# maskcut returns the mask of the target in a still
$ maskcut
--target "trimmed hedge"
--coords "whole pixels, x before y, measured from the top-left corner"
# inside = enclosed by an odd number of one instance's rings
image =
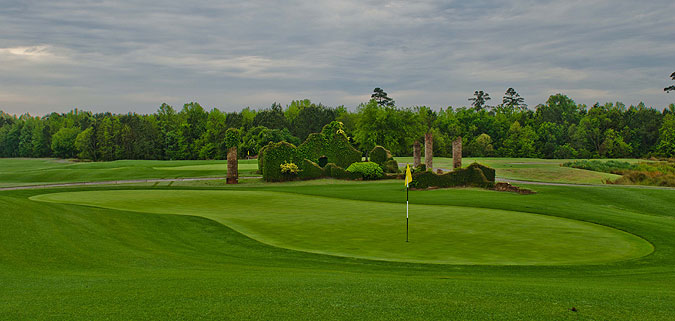
[[[401,171],[396,160],[393,159],[389,159],[391,160],[388,160],[382,165],[381,166],[385,173],[392,173],[397,174],[395,173],[400,173]]]
[[[284,163],[290,163],[292,162],[297,164],[296,147],[292,144],[285,142],[273,143],[264,151],[262,172],[263,178],[267,181],[281,181],[285,179],[281,172],[280,166]]]
[[[303,163],[303,167],[304,169],[300,172],[299,177],[302,179],[313,179],[320,178],[324,176],[324,169],[319,166],[319,165],[312,161],[304,158]]]
[[[398,162],[394,160],[390,151],[383,147],[378,145],[373,148],[369,153],[370,161],[378,164],[382,168],[385,173],[399,173],[400,171],[398,166]]]
[[[258,158],[258,173],[262,174],[262,171],[264,167],[264,154],[266,150],[275,145],[275,143],[271,142],[270,142],[259,150],[257,158]]]
[[[346,171],[354,174],[358,174],[361,178],[366,179],[378,179],[384,176],[384,172],[381,167],[377,164],[373,162],[358,162],[352,164],[348,167]]]
[[[370,152],[369,155],[370,161],[376,163],[381,166],[385,164],[385,162],[391,159],[393,159],[392,156],[391,152],[383,147],[378,145],[379,146],[375,146]]]
[[[337,166],[344,168],[352,164],[361,160],[361,152],[353,148],[344,132],[342,123],[334,121],[324,127],[321,133],[310,134],[306,140],[298,147],[285,142],[277,143],[271,143],[262,148],[258,157],[259,168],[262,168],[263,179],[267,181],[278,181],[283,179],[278,166],[284,162],[295,162],[301,170],[306,173],[300,175],[301,178],[316,178],[317,172],[315,166],[322,170],[318,177],[325,176],[326,171],[316,164],[321,157],[327,157],[327,161]],[[304,162],[305,158],[310,162]]]
[[[494,186],[495,173],[494,169],[475,163],[465,168],[458,168],[453,171],[442,174],[437,174],[430,171],[418,171],[413,174],[413,180],[410,184],[411,187],[416,188],[438,187],[442,188],[449,187],[468,186],[488,188]]]
[[[481,170],[486,178],[489,182],[495,182],[496,174],[496,173],[495,169],[486,166],[475,162],[471,164],[466,168],[477,168]]]
[[[361,152],[355,149],[349,142],[349,140],[345,133],[341,122],[334,121],[324,126],[321,133],[310,134],[306,140],[302,144],[298,146],[298,157],[302,159],[306,158],[317,163],[322,156],[326,156],[328,163],[334,163],[339,166],[345,168],[353,163],[361,160]]]

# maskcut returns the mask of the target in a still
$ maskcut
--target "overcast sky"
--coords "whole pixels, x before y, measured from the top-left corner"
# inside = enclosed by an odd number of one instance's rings
[[[675,101],[675,93],[666,94],[662,89],[673,83],[668,76],[675,71],[675,0],[633,1],[529,1],[525,0],[509,1],[322,1],[176,1],[154,2],[132,1],[56,1],[0,0],[0,110],[18,115],[25,112],[40,115],[53,111],[63,112],[76,108],[94,111],[153,113],[163,101],[180,109],[185,102],[196,101],[207,109],[238,110],[247,106],[258,108],[305,98],[331,106],[342,105],[352,108],[367,100],[374,87],[381,87],[401,106],[427,105],[435,108],[466,105],[474,90],[486,90],[497,104],[508,87],[514,87],[532,107],[561,91],[580,103],[621,101],[628,105],[642,102],[660,109]]]

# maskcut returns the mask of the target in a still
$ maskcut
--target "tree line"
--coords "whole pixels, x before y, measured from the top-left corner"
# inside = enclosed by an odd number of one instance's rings
[[[507,89],[500,104],[490,105],[489,93],[476,90],[468,106],[457,108],[450,107],[434,110],[426,106],[400,107],[381,88],[376,88],[370,101],[361,104],[353,111],[342,106],[330,107],[304,100],[293,101],[285,107],[275,103],[268,108],[255,110],[247,107],[237,112],[224,112],[214,108],[208,111],[196,102],[185,104],[180,110],[163,103],[154,114],[128,114],[94,113],[75,109],[67,113],[53,113],[40,117],[25,114],[18,116],[0,112],[0,157],[42,157],[77,158],[104,161],[123,159],[226,159],[225,131],[229,128],[240,129],[241,141],[238,149],[240,158],[257,155],[260,148],[270,142],[286,141],[297,145],[332,121],[341,121],[353,147],[367,152],[377,145],[385,146],[396,155],[410,156],[414,141],[423,142],[424,134],[432,135],[434,156],[452,157],[451,142],[462,136],[464,157],[608,158],[641,157],[675,157],[675,103],[660,111],[641,104],[628,107],[619,102],[585,106],[562,94],[553,95],[544,103],[530,108],[513,88]]]

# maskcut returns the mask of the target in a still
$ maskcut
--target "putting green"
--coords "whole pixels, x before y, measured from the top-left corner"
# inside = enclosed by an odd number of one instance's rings
[[[227,171],[227,164],[225,163],[223,164],[219,164],[197,165],[175,166],[169,167],[153,167],[153,169],[160,170],[185,171]],[[258,164],[244,164],[241,163],[237,165],[239,170],[258,170]]]
[[[284,248],[340,256],[393,261],[453,264],[528,265],[593,264],[636,258],[649,254],[653,249],[650,243],[632,234],[600,225],[550,216],[501,210],[448,206],[410,205],[410,243],[405,243],[405,204],[360,201],[261,191],[157,190],[115,190],[53,193],[33,196],[31,200],[91,206],[148,213],[202,216],[217,221],[261,242]]]

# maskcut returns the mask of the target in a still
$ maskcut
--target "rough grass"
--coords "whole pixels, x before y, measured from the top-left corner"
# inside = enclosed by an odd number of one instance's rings
[[[344,258],[282,249],[257,242],[213,220],[196,216],[142,213],[86,206],[31,201],[29,197],[44,194],[45,190],[7,191],[0,194],[0,318],[40,320],[145,319],[340,319],[389,320],[393,319],[538,320],[670,320],[675,313],[675,236],[675,195],[672,191],[609,186],[597,187],[532,186],[539,194],[526,196],[473,189],[453,189],[410,192],[412,203],[442,206],[465,206],[540,214],[595,223],[638,235],[654,245],[653,254],[632,260],[596,265],[535,266],[500,266],[415,264]],[[220,190],[271,191],[349,200],[374,201],[404,205],[404,195],[398,182],[340,182],[320,180],[278,184],[245,184]],[[69,192],[123,190],[119,188],[67,188]],[[177,189],[162,187],[160,191]],[[304,204],[286,204],[300,207]]]

